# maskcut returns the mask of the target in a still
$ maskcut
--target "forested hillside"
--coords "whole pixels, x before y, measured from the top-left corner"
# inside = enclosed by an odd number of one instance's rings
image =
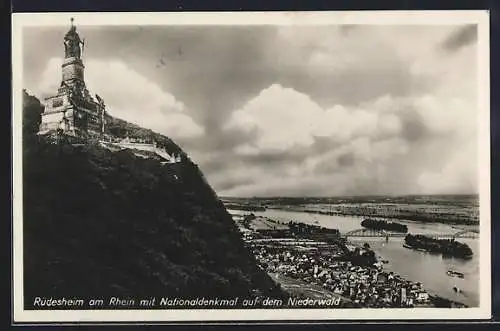
[[[205,297],[231,298],[256,295],[281,296],[282,292],[263,271],[258,268],[253,256],[244,245],[236,226],[213,190],[206,182],[197,166],[185,157],[181,163],[163,165],[156,160],[137,157],[129,151],[112,152],[93,144],[78,146],[67,144],[51,144],[35,136],[42,109],[37,98],[25,94],[23,131],[24,265],[25,305],[30,308],[36,296],[44,297],[175,296],[184,298]],[[126,127],[127,134],[152,134],[173,152],[181,150],[172,140],[117,119],[114,126],[117,131]]]

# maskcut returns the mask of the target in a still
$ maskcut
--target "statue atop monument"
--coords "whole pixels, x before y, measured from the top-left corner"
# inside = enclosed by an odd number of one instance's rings
[[[84,46],[84,41],[81,40],[77,32],[76,33],[76,28],[73,24],[74,19],[72,17],[71,19],[71,27],[64,37],[65,55],[66,58],[74,57],[79,58],[81,57],[81,53]]]

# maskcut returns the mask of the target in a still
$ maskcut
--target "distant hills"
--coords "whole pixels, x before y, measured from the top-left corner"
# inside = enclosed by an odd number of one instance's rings
[[[350,196],[315,197],[310,196],[300,197],[289,197],[285,196],[267,197],[248,197],[226,196],[222,196],[221,199],[228,202],[244,202],[257,201],[262,202],[267,201],[275,203],[290,204],[324,203],[335,203],[378,202],[399,202],[418,203],[441,202],[460,200],[473,201],[480,199],[478,194],[437,194],[435,195],[396,195]]]
[[[257,265],[252,253],[245,247],[235,224],[197,166],[185,157],[181,163],[163,165],[156,160],[139,158],[127,150],[113,152],[93,144],[78,146],[67,144],[51,144],[36,136],[42,107],[38,99],[24,92],[23,127],[23,174],[24,288],[26,309],[30,308],[36,296],[46,297],[173,296],[187,298],[202,297],[249,297],[257,295],[281,297],[284,293]],[[108,129],[118,136],[152,137],[170,153],[187,154],[169,138],[140,127],[115,118]]]

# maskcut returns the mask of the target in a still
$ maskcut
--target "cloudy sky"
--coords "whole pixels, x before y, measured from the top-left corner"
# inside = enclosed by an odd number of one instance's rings
[[[84,55],[86,81],[90,91],[103,97],[111,114],[172,137],[198,164],[220,196],[335,196],[339,195],[472,193],[478,192],[477,159],[477,31],[475,26],[405,26],[333,25],[329,26],[262,26],[78,27],[79,34],[86,40]],[[23,28],[24,85],[33,94],[41,98],[57,90],[61,79],[61,66],[64,50],[62,39],[68,28]]]

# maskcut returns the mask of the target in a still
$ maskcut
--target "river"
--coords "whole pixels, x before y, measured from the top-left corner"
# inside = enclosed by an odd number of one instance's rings
[[[402,246],[404,239],[391,237],[388,242],[383,238],[363,238],[351,238],[352,242],[369,243],[373,250],[390,263],[384,265],[384,269],[395,272],[412,281],[421,282],[428,291],[449,299],[461,302],[471,307],[479,307],[479,239],[459,239],[459,241],[467,243],[473,251],[474,255],[472,259],[466,260],[451,258],[445,258],[440,254],[434,254],[408,249]],[[344,216],[335,216],[271,209],[260,212],[253,212],[254,214],[268,217],[277,220],[286,221],[293,220],[305,223],[314,224],[330,228],[337,228],[342,233],[362,228],[360,224],[362,217]],[[397,222],[408,225],[409,233],[429,234],[436,233],[452,233],[461,231],[449,225],[438,223],[424,223],[398,220]],[[464,279],[449,276],[445,273],[449,269],[461,272],[465,275]],[[460,288],[462,293],[456,293],[453,289],[454,285]]]

